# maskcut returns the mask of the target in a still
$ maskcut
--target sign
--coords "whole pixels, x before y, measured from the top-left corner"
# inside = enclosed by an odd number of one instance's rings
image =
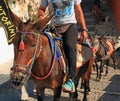
[[[10,17],[9,12],[8,4],[6,0],[0,0],[0,25],[4,28],[6,36],[8,43],[9,44],[11,44],[13,39],[16,34],[16,29]]]

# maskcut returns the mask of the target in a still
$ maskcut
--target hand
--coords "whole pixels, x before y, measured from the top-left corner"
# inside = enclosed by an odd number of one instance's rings
[[[82,31],[81,34],[80,40],[81,42],[85,42],[88,37],[87,31]]]

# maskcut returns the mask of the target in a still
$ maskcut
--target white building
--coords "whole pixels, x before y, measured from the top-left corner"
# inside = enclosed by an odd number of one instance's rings
[[[13,59],[14,55],[13,50],[13,45],[11,44],[12,45],[8,45],[5,33],[3,28],[1,26],[0,28],[0,65],[8,62],[9,60]],[[1,68],[1,67],[0,66],[0,68]]]

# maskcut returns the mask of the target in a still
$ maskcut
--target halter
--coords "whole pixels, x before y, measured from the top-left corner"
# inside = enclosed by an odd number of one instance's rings
[[[104,45],[102,41],[99,41],[99,46],[97,51],[96,54],[100,54],[102,48],[102,46],[104,50]],[[106,53],[105,52],[105,54],[106,54]]]
[[[34,32],[24,32],[26,33],[24,34],[32,34],[39,35],[37,37],[36,44],[33,56],[32,57],[27,63],[26,65],[18,64],[14,63],[12,68],[11,69],[12,71],[16,71],[21,72],[24,74],[26,74],[30,75],[31,74],[31,70],[36,56],[37,58],[39,56],[42,49],[42,39],[41,41],[40,36],[39,32],[38,34]],[[38,46],[39,38],[41,42],[40,43],[40,49],[38,55],[36,55],[37,50]],[[26,36],[23,37],[23,34],[21,36],[21,40],[20,44],[21,46],[21,41],[22,43],[23,44],[24,44],[23,42],[23,38]],[[20,67],[24,67],[28,69],[16,68],[14,68],[17,66]],[[25,33],[21,32],[17,32],[19,33]],[[22,46],[18,47],[20,48]],[[30,65],[30,66],[29,67],[29,65]],[[29,76],[28,77],[29,79]]]

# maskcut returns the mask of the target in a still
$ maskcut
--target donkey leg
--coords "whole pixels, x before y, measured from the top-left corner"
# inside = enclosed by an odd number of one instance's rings
[[[36,87],[37,99],[37,101],[43,101],[44,99],[44,94],[45,88],[42,88]]]
[[[86,74],[85,73],[84,84],[84,94],[83,101],[87,101],[87,94],[88,96],[91,92],[90,87],[90,78],[91,72]]]
[[[101,76],[103,69],[102,71],[102,66],[103,62],[101,62],[99,70],[100,69],[99,73],[100,71],[99,76],[99,82],[101,80]]]
[[[103,72],[104,62],[106,61],[101,61],[100,65],[100,69],[99,78],[99,82],[101,80],[102,72]]]
[[[94,62],[93,67],[93,71],[96,71],[96,66]]]
[[[96,69],[96,79],[98,82],[99,74],[99,67],[96,61],[95,65]]]
[[[87,101],[87,95],[90,94],[91,90],[90,89],[90,79],[91,71],[88,70],[85,74],[84,77],[84,94],[83,101]]]
[[[81,84],[80,88],[83,89],[84,87],[84,76],[82,76],[81,79]]]
[[[79,101],[77,100],[78,96],[77,88],[75,88],[75,92],[72,93],[71,91],[69,94],[69,101]]]
[[[114,70],[118,69],[116,67],[116,59],[115,54],[112,54],[111,57],[113,62],[114,68]]]
[[[84,92],[83,101],[87,101],[87,83],[85,79],[84,80]]]
[[[54,94],[54,101],[60,101],[61,94],[62,86],[62,85],[58,87],[53,90]]]
[[[84,89],[84,76],[82,76],[81,81],[81,87],[79,88]],[[89,95],[90,89],[89,79],[87,82],[87,87],[86,85],[87,89],[87,92]]]
[[[104,61],[106,62],[106,70],[105,74],[106,76],[108,74],[108,70],[109,60]]]
[[[79,79],[75,81],[75,92],[72,93],[71,91],[69,94],[69,101],[77,101],[78,96],[77,87],[79,83]]]
[[[87,91],[88,96],[91,92],[90,85],[90,80],[87,81],[87,87],[86,85]]]
[[[113,59],[114,70],[118,69],[116,67],[116,59]]]

